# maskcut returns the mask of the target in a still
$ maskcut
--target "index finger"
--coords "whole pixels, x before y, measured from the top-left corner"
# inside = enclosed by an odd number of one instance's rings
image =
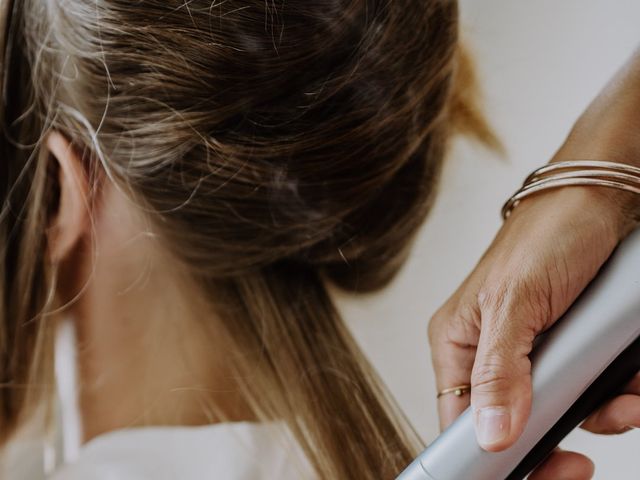
[[[432,338],[431,343],[431,353],[436,382],[437,391],[440,392],[444,390],[463,385],[469,385],[471,380],[471,373],[476,353],[476,346],[468,342],[461,341],[452,330],[451,323],[447,322],[442,332]],[[470,396],[468,390],[459,396],[453,392],[442,395],[438,399],[438,410],[441,430],[443,430],[459,416],[470,405]]]

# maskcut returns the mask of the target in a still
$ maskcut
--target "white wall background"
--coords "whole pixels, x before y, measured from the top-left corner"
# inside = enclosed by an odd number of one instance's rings
[[[507,148],[507,159],[502,159],[476,146],[461,141],[454,148],[446,170],[440,196],[428,222],[421,234],[411,259],[395,283],[382,294],[364,299],[340,298],[340,304],[353,330],[403,408],[426,441],[431,441],[438,433],[434,381],[426,338],[426,328],[429,317],[457,287],[474,266],[500,225],[499,210],[503,202],[520,184],[528,172],[546,162],[563,140],[573,122],[608,79],[640,42],[640,0],[461,0],[461,10],[465,35],[476,57],[484,87],[488,115]],[[639,478],[635,456],[640,449],[640,430],[617,437],[600,437],[577,430],[563,443],[563,447],[587,453],[596,463],[596,480],[622,480]]]

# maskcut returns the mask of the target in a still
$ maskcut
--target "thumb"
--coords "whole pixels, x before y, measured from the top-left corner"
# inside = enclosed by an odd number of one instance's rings
[[[531,323],[520,313],[516,312],[510,313],[503,303],[498,311],[488,315],[483,314],[482,324],[478,346],[471,377],[471,404],[473,408],[477,440],[482,448],[489,451],[499,451],[510,447],[521,434],[526,424],[531,408],[532,389],[531,384],[531,364],[528,356],[531,351],[536,332],[530,327]]]

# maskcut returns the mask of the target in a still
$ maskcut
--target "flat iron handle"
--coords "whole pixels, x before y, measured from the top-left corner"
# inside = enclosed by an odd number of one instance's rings
[[[557,445],[574,429],[603,403],[619,394],[625,386],[640,370],[640,336],[620,354],[585,391],[568,410],[523,459],[513,471],[505,480],[521,480],[546,458]]]

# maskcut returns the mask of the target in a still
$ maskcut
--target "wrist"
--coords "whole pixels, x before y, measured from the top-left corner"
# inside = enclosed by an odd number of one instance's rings
[[[610,188],[591,188],[591,194],[595,200],[607,206],[615,223],[615,227],[619,240],[627,236],[631,231],[637,227],[640,221],[640,195]]]
[[[595,209],[598,214],[603,215],[611,222],[619,240],[623,238],[640,224],[640,195],[614,188],[595,186],[573,187],[570,188],[583,190],[583,195],[586,209]],[[588,149],[590,155],[581,154],[570,151],[573,149],[564,146],[555,154],[550,163],[573,159],[588,160],[603,160],[640,167],[640,155],[626,149],[621,149],[614,146],[608,147],[603,146],[602,142],[598,142],[598,146],[594,145]]]
[[[571,186],[547,190],[523,199],[510,216],[525,221],[533,217],[548,217],[553,214],[560,222],[573,225],[578,230],[585,228],[592,232],[606,244],[615,245],[622,239],[636,226],[621,204],[617,191],[603,187],[581,186]]]

